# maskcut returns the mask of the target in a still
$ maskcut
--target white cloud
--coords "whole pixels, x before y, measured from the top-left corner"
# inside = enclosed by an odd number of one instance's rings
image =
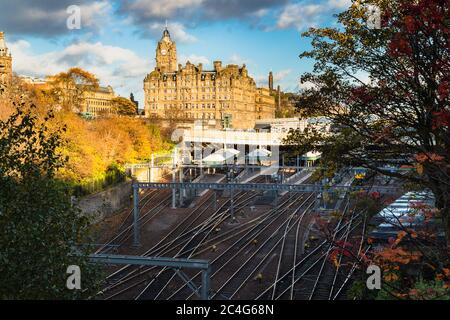
[[[202,56],[193,54],[191,54],[187,56],[185,55],[181,55],[178,61],[184,65],[185,65],[187,61],[196,65],[197,65],[202,62],[203,66],[210,66],[211,62],[210,61],[206,56]]]
[[[228,62],[230,64],[235,64],[240,65],[247,64],[251,61],[250,60],[243,58],[239,55],[235,53],[229,57]]]
[[[297,3],[287,5],[283,10],[280,15],[277,22],[277,27],[280,29],[284,29],[294,27],[298,29],[302,29],[309,26],[316,25],[318,17],[323,11],[322,5],[314,4],[307,4]]]
[[[81,18],[82,28],[86,26],[90,28],[100,30],[104,27],[109,23],[109,18],[112,13],[112,8],[111,4],[107,1],[96,1],[89,4],[85,4],[80,6],[81,12]],[[67,13],[65,13],[65,17],[67,18]]]
[[[350,0],[329,0],[328,2],[328,6],[337,9],[346,9],[350,7],[352,3],[352,1]]]
[[[273,73],[273,77],[275,85],[275,86],[280,85],[284,88],[288,87],[289,82],[287,78],[292,73],[292,69],[284,69],[286,70],[281,70]],[[262,86],[264,87],[268,86],[268,82],[269,74],[265,74],[267,75],[259,75],[254,78],[258,86]]]
[[[265,8],[262,8],[258,10],[253,13],[252,16],[259,18],[263,18],[265,16],[269,13],[269,9]]]
[[[204,0],[138,0],[131,3],[127,6],[127,10],[138,12],[140,16],[147,18],[169,18],[173,16],[177,11],[182,10],[188,10],[199,6]]]
[[[277,22],[276,27],[280,29],[294,28],[301,30],[310,27],[318,26],[323,18],[348,8],[352,4],[351,0],[329,0],[322,3],[293,3],[286,5],[279,15]]]
[[[307,81],[303,83],[302,84],[299,80],[298,88],[301,90],[307,90],[316,88],[316,85],[313,83],[309,81]]]
[[[67,34],[73,32],[67,28],[67,20],[70,14],[66,11],[69,6],[74,5],[79,6],[81,15],[81,30],[75,32],[98,32],[108,27],[113,11],[112,1],[108,0],[78,0],[76,4],[69,0],[51,0],[36,0],[32,1],[26,0],[2,0],[2,9],[0,12],[0,21],[2,21],[2,27],[12,34],[29,34],[48,37]]]
[[[180,23],[174,22],[168,24],[168,29],[170,33],[173,40],[177,42],[186,43],[193,43],[197,41],[196,37],[186,32],[185,27]],[[156,22],[149,25],[148,28],[151,34],[155,37],[161,37],[162,33],[165,28],[165,24]]]
[[[31,47],[30,43],[24,40],[10,43],[9,46],[13,56],[13,69],[16,74],[43,77],[65,71],[72,67],[80,67],[94,74],[99,78],[102,85],[111,85],[119,94],[127,96],[131,91],[139,98],[143,86],[142,82],[146,74],[152,70],[154,65],[149,61],[143,59],[131,50],[115,46],[105,45],[100,42],[95,43],[83,42],[72,44],[60,51],[53,51],[42,54],[34,54]]]
[[[282,70],[278,72],[275,72],[273,75],[274,82],[275,81],[281,81],[285,79],[292,71],[291,69],[284,69],[286,70]]]

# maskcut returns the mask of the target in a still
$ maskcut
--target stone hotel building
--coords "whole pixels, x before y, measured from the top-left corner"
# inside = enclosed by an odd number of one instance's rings
[[[275,100],[271,93],[269,88],[258,88],[253,78],[249,76],[246,66],[231,65],[223,66],[221,61],[214,61],[214,70],[204,70],[202,64],[194,65],[188,61],[185,66],[177,63],[176,43],[171,38],[169,31],[165,28],[162,38],[158,43],[156,51],[156,68],[146,76],[144,82],[145,104],[145,117],[174,121],[178,124],[191,124],[200,119],[205,126],[218,129],[223,128],[248,129],[254,128],[256,119],[275,118]]]

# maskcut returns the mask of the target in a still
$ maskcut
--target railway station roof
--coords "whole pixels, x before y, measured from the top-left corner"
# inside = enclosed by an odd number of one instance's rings
[[[256,149],[250,152],[247,156],[250,158],[261,158],[268,157],[271,155],[271,151],[268,150],[263,148],[259,148],[261,149]]]
[[[202,162],[208,164],[217,164],[217,165],[225,163],[226,161],[234,159],[234,158],[238,153],[239,155],[239,151],[234,149],[219,149],[219,150],[208,156],[202,159]]]

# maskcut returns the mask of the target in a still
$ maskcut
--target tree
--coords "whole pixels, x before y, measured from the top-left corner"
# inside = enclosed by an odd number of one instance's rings
[[[126,98],[122,97],[117,97],[112,100],[112,103],[114,112],[120,115],[133,116],[137,114],[136,106],[133,102]]]
[[[450,206],[450,167],[449,46],[450,37],[449,20],[449,2],[444,0],[420,0],[416,1],[402,0],[369,0],[353,2],[350,8],[337,16],[341,26],[337,28],[312,28],[303,35],[312,38],[312,50],[302,53],[299,57],[315,59],[314,71],[302,76],[302,83],[310,82],[313,87],[303,92],[297,103],[312,114],[320,114],[327,117],[332,121],[334,129],[331,133],[321,133],[311,128],[302,132],[292,132],[288,140],[297,144],[299,153],[314,150],[322,152],[322,161],[325,166],[329,165],[338,168],[349,165],[362,166],[388,176],[392,176],[431,190],[435,195],[440,217],[448,237]],[[365,5],[377,5],[381,12],[381,28],[371,28],[367,22],[370,18]],[[386,170],[386,166],[404,167],[415,169],[407,172],[394,172]]]
[[[98,78],[87,71],[80,68],[71,68],[66,72],[62,72],[52,77],[50,82],[51,89],[50,89],[59,102],[63,110],[68,111],[81,112],[84,96],[84,92],[93,88],[98,88],[99,84]]]
[[[277,107],[275,112],[275,116],[278,118],[289,118],[298,115],[298,113],[295,107],[296,94],[292,93],[288,93],[282,92],[278,93],[278,91],[275,91],[271,94],[274,96]],[[280,103],[280,108],[278,108],[278,100]]]
[[[67,188],[54,177],[57,171],[62,168],[66,160],[57,150],[63,145],[61,135],[65,128],[51,131],[48,126],[53,116],[51,110],[43,119],[36,116],[34,105],[21,101],[14,104],[15,110],[9,118],[0,122],[0,231],[0,299],[58,299],[86,297],[96,290],[97,269],[87,262],[88,247],[76,248],[81,243],[87,240],[89,221],[78,209],[71,205],[70,195]],[[78,265],[81,269],[81,278],[82,290],[69,290],[65,287],[68,276],[66,272],[69,265]]]

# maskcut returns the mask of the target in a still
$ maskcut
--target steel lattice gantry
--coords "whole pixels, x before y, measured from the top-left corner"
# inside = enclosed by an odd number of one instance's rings
[[[159,183],[151,183],[137,182],[133,184],[133,189],[137,190],[142,189],[199,189],[204,190],[208,189],[215,190],[223,190],[262,191],[288,191],[300,193],[303,192],[320,192],[324,190],[330,191],[337,190],[353,191],[364,190],[362,191],[382,192],[400,190],[402,187],[380,186],[375,185],[371,186],[358,186],[336,185],[325,187],[319,184],[288,184],[266,183],[203,183],[181,182]]]
[[[159,266],[173,269],[178,276],[184,281],[189,288],[203,300],[208,300],[209,298],[210,285],[211,271],[211,267],[209,262],[205,260],[158,257],[135,256],[125,255],[92,254],[88,257],[91,262],[96,263],[111,264],[115,265],[119,264],[149,266]],[[199,269],[202,273],[202,283],[201,290],[199,290],[186,274],[182,272],[181,268]]]

